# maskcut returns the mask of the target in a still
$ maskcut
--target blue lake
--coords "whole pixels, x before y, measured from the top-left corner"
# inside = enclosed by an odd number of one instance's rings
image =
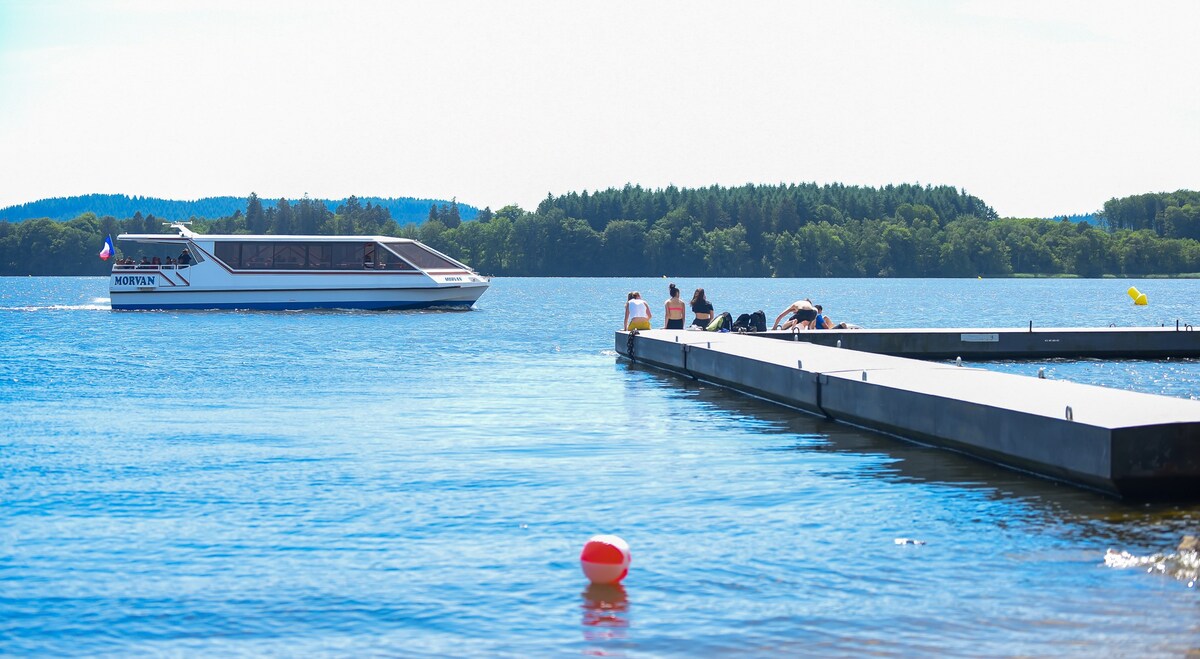
[[[750,399],[620,361],[612,349],[627,290],[641,290],[660,321],[667,279],[498,279],[474,310],[454,312],[111,312],[104,278],[0,278],[0,655],[625,655],[1180,655],[1200,648],[1200,591],[1193,566],[1171,558],[1182,535],[1200,532],[1200,505],[1129,504]],[[872,327],[990,327],[1200,324],[1200,280],[680,280],[685,295],[702,285],[721,311],[765,310],[770,319],[797,297],[811,296],[834,318]],[[1194,399],[1200,398],[1200,361],[1076,361],[985,363],[987,368],[1059,378]],[[623,588],[588,588],[577,563],[582,543],[597,532],[622,535],[631,545],[634,562]],[[1124,292],[1132,284],[1149,295],[1150,305],[1136,308]],[[1108,548],[1134,556],[1128,567],[1105,565]]]

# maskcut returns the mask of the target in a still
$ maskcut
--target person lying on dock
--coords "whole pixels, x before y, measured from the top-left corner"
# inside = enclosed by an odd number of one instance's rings
[[[797,326],[803,329],[807,329],[817,315],[817,309],[812,303],[810,299],[805,298],[794,302],[777,317],[773,325],[772,329],[780,329],[780,321],[789,314],[793,315],[783,324],[782,329],[787,330]]]
[[[845,330],[850,329],[864,329],[860,326],[855,324],[843,322],[835,324],[828,316],[824,315],[822,305],[815,305],[818,313],[810,328],[815,329]]]

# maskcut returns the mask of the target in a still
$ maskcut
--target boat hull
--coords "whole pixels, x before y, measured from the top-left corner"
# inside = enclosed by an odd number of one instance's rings
[[[388,289],[258,290],[199,290],[193,289],[148,291],[110,292],[112,310],[181,310],[186,309],[283,310],[334,309],[378,310],[416,309],[434,307],[471,307],[487,289],[486,284],[472,286]]]

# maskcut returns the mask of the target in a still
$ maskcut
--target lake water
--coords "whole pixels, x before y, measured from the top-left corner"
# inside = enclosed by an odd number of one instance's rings
[[[612,350],[626,291],[639,289],[661,315],[666,279],[499,279],[471,312],[111,312],[104,278],[3,278],[0,289],[0,655],[607,655],[611,656],[782,655],[1180,655],[1200,648],[1200,595],[1195,566],[1173,553],[1182,535],[1200,532],[1200,505],[1128,504],[739,396],[620,361]],[[1119,326],[1199,323],[1200,280],[677,280],[686,293],[703,285],[721,311],[767,310],[769,320],[796,297],[811,296],[834,318],[873,327]],[[986,367],[1166,394],[1200,399],[1200,361],[993,362]],[[577,564],[582,543],[596,533],[618,533],[632,545],[633,565],[622,588],[588,588]],[[1132,284],[1149,295],[1150,305],[1135,308],[1124,292]]]

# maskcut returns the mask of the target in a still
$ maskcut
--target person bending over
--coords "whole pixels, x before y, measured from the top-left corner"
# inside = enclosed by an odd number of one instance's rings
[[[780,323],[787,314],[793,314],[783,325],[781,329],[786,330],[794,327],[798,327],[802,329],[807,329],[817,315],[817,309],[808,298],[794,302],[775,319],[772,329],[780,329]]]
[[[641,297],[639,292],[634,291],[628,294],[625,312],[624,328],[628,330],[651,330],[650,322],[651,314],[649,306]]]

